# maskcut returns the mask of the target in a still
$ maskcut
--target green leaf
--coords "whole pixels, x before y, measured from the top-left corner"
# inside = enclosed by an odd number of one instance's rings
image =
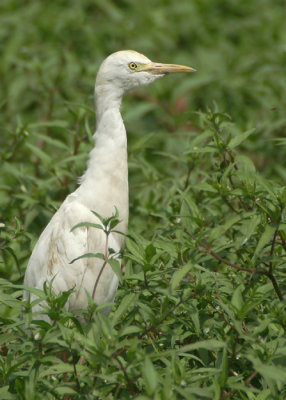
[[[150,243],[145,249],[145,253],[146,259],[147,262],[151,262],[151,261],[156,254],[156,249],[153,244],[154,243]]]
[[[238,222],[241,221],[242,217],[241,215],[236,215],[231,218],[228,219],[225,223],[225,224],[218,226],[213,229],[212,230],[209,239],[210,241],[213,240],[220,238],[222,235],[234,225]]]
[[[181,281],[191,269],[193,265],[192,263],[187,263],[184,267],[179,270],[176,271],[173,276],[171,282],[171,289],[173,290],[177,288]]]
[[[138,246],[138,244],[128,238],[126,242],[128,250],[129,250],[132,255],[134,255],[136,260],[140,263],[144,262],[144,257],[145,255],[142,248]]]
[[[260,238],[255,250],[254,254],[252,258],[252,261],[254,261],[260,256],[263,249],[267,244],[269,245],[271,244],[271,240],[273,237],[275,231],[275,227],[270,225],[266,225],[265,229],[263,233]]]
[[[156,371],[153,364],[148,356],[146,356],[144,364],[143,373],[145,380],[145,386],[146,390],[149,395],[152,395],[156,389],[158,383],[158,379]]]
[[[226,381],[227,383],[228,373],[228,358],[227,349],[225,348],[224,347],[221,362],[221,369],[220,373],[218,377],[218,382],[220,386],[221,387],[225,387]]]
[[[111,267],[113,271],[117,276],[120,282],[122,281],[122,276],[121,265],[119,261],[113,258],[109,258],[108,261],[108,263]]]
[[[216,350],[222,348],[223,348],[227,345],[226,344],[225,342],[213,339],[209,340],[201,341],[183,346],[178,349],[176,349],[176,352],[182,354],[201,348],[200,349],[212,350]]]
[[[109,225],[110,230],[114,230],[112,229],[117,226],[121,221],[122,220],[118,220],[120,219],[114,217],[110,222]]]
[[[105,260],[105,258],[103,254],[101,253],[86,253],[76,258],[71,261],[70,260],[70,264],[71,264],[80,259],[87,258],[98,258],[102,260]]]
[[[119,320],[123,313],[127,312],[126,311],[129,307],[134,305],[134,303],[138,297],[136,294],[132,293],[131,293],[127,295],[126,295],[120,303],[119,307],[116,310],[113,315],[113,325],[116,325],[117,321]]]
[[[104,226],[104,218],[99,214],[95,211],[94,210],[90,210],[100,221]]]
[[[253,128],[241,134],[236,136],[229,142],[228,147],[231,149],[233,149],[239,145],[253,133],[257,130],[254,128]]]
[[[65,128],[68,126],[68,122],[63,120],[55,120],[51,121],[47,121],[31,123],[27,126],[30,128],[35,128],[48,127],[52,127]]]
[[[199,209],[194,200],[187,194],[186,193],[179,190],[180,193],[183,199],[187,204],[190,210],[192,215],[198,218],[201,218],[201,214]]]
[[[242,291],[243,285],[239,285],[235,290],[232,296],[231,303],[238,311],[242,308],[244,303],[242,295]]]
[[[43,162],[48,164],[52,162],[52,158],[46,153],[38,147],[37,147],[30,143],[26,143],[26,145],[32,152],[35,155]]]
[[[238,248],[246,244],[250,237],[256,232],[257,228],[261,221],[261,216],[259,215],[252,215],[249,220],[244,221],[241,226],[241,232],[242,236],[238,241]]]
[[[264,364],[266,363],[263,363],[257,358],[251,355],[248,355],[247,358],[253,363],[255,370],[259,372],[262,376],[268,380],[272,380],[275,382],[280,382],[285,383],[286,379],[286,368],[280,365],[280,366],[271,365],[270,363]]]
[[[274,190],[273,191],[273,186],[270,181],[269,181],[263,177],[259,174],[257,174],[256,177],[257,181],[267,192],[275,202],[276,204],[277,200],[277,196]]]
[[[104,227],[102,225],[88,222],[83,222],[79,223],[73,226],[70,231],[72,232],[74,230],[80,227],[88,227],[95,228],[99,229],[104,230]]]
[[[209,192],[215,193],[218,191],[215,188],[208,183],[206,182],[201,182],[201,183],[193,185],[192,187],[198,190]]]
[[[62,396],[67,395],[75,395],[78,393],[75,390],[70,387],[66,386],[59,386],[54,389],[57,394]]]
[[[10,388],[8,384],[7,386],[2,386],[4,387],[0,388],[0,395],[1,399],[6,400],[16,400],[16,399],[15,395],[10,392]]]
[[[70,147],[66,145],[66,144],[59,140],[46,135],[40,134],[38,132],[37,137],[38,137],[47,143],[55,147],[69,152],[71,151]]]
[[[141,328],[137,326],[127,326],[125,327],[124,327],[122,331],[120,333],[121,336],[134,334],[138,333],[142,331],[142,328]]]
[[[54,375],[68,373],[74,373],[74,367],[73,365],[61,362],[60,362],[56,365],[54,365],[41,371],[39,375],[39,378],[42,378],[50,375]],[[77,365],[77,372],[82,372],[84,371],[86,367],[82,365]]]

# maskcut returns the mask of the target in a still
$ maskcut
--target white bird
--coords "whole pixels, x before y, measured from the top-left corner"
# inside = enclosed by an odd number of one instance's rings
[[[79,187],[67,197],[44,230],[38,240],[31,255],[25,275],[24,285],[42,290],[45,282],[49,282],[53,279],[52,286],[56,294],[74,288],[66,304],[68,310],[74,312],[86,308],[88,304],[86,292],[92,295],[96,281],[104,261],[97,258],[82,258],[70,264],[73,259],[88,253],[105,253],[106,235],[102,230],[83,226],[70,231],[76,224],[87,221],[100,224],[99,219],[90,211],[93,210],[105,218],[112,216],[116,208],[119,213],[120,224],[115,228],[125,234],[127,233],[129,208],[128,189],[127,140],[125,127],[120,112],[122,97],[126,92],[139,86],[149,84],[169,73],[188,72],[194,72],[193,68],[179,65],[154,63],[140,53],[128,50],[116,52],[107,57],[101,65],[97,75],[95,87],[96,131],[94,136],[96,145],[90,153],[87,169],[81,179]],[[100,304],[113,302],[118,285],[118,278],[108,263],[104,269],[97,284],[94,298],[95,304]],[[124,236],[112,232],[109,237],[108,246],[118,252],[124,244]],[[41,311],[41,304],[37,304],[32,311]],[[29,291],[24,291],[24,300],[29,299]],[[37,296],[31,293],[31,300],[35,300]]]

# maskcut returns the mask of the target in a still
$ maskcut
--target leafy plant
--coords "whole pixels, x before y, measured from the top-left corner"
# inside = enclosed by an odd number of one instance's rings
[[[139,2],[87,1],[78,3],[2,0],[0,7],[0,94],[0,143],[1,163],[0,186],[0,248],[1,252],[0,307],[1,326],[0,337],[0,397],[4,399],[187,399],[278,400],[286,398],[285,331],[285,259],[286,255],[285,186],[285,30],[284,5],[282,1],[223,2],[219,0],[211,2],[183,0],[179,3],[147,0]],[[102,259],[102,268],[109,261],[121,280],[111,314],[106,318],[90,296],[88,309],[78,318],[63,308],[71,292],[53,293],[52,283],[40,291],[22,286],[25,268],[33,246],[42,230],[63,200],[76,186],[76,179],[84,170],[88,151],[92,148],[94,119],[92,86],[99,64],[107,54],[122,48],[134,48],[156,61],[181,63],[195,67],[199,71],[190,78],[181,76],[166,79],[147,89],[140,89],[125,99],[122,109],[127,127],[129,147],[130,223],[121,269],[108,245],[108,238],[121,216],[116,214],[93,228],[105,230],[107,241],[105,254],[83,255]],[[33,319],[32,303],[21,301],[23,288],[37,294],[46,305],[43,310],[50,322]]]

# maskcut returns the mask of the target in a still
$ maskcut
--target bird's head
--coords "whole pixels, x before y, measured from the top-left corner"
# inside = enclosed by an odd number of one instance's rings
[[[99,86],[111,85],[123,94],[126,92],[139,86],[147,85],[164,76],[170,73],[191,72],[195,72],[195,69],[185,66],[173,64],[165,64],[153,62],[143,55],[135,51],[129,50],[124,50],[112,54],[105,59],[101,65],[98,74],[97,73],[96,85]]]

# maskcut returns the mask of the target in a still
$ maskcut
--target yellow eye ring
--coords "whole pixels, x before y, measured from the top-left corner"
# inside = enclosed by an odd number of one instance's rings
[[[131,62],[130,64],[129,62],[129,67],[131,70],[135,70],[137,68],[137,64],[135,62]]]

